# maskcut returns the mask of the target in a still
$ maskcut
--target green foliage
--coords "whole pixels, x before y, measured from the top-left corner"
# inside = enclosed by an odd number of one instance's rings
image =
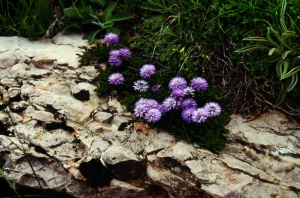
[[[287,6],[286,0],[283,0],[280,15],[281,34],[273,28],[273,27],[268,21],[264,21],[268,24],[266,37],[247,37],[242,40],[247,41],[256,42],[257,44],[247,46],[240,49],[236,50],[236,52],[241,53],[252,51],[258,49],[264,49],[268,50],[268,58],[264,59],[267,63],[276,63],[276,72],[282,82],[284,80],[277,100],[277,104],[280,104],[284,99],[287,93],[293,89],[296,85],[298,81],[298,72],[300,71],[300,67],[299,63],[300,57],[299,45],[297,40],[300,36],[294,31],[290,31],[287,27],[285,22],[285,18],[286,4]]]
[[[43,0],[36,1],[32,0],[24,0],[16,1],[2,0],[0,3],[0,21],[1,25],[0,30],[0,35],[5,36],[11,36],[15,35],[24,37],[35,38],[43,36],[46,32],[50,24],[53,19],[54,11],[55,6],[63,5],[62,0],[58,0],[57,5],[53,1]]]
[[[117,6],[117,1],[95,0],[90,0],[90,5],[89,5],[83,1],[80,1],[81,4],[77,7],[75,2],[72,7],[64,9],[64,13],[70,20],[70,25],[65,28],[70,28],[85,29],[86,26],[92,29],[92,31],[84,35],[83,39],[88,39],[88,43],[92,44],[97,34],[101,31],[106,30],[106,32],[112,32],[120,34],[120,29],[116,26],[115,22],[123,21],[132,18],[133,15],[130,13],[113,13]]]

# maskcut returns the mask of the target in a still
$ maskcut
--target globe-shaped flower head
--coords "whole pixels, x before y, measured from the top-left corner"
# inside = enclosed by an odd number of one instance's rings
[[[221,108],[219,104],[215,102],[208,102],[210,103],[206,103],[204,107],[207,111],[208,113],[208,117],[213,117],[219,115],[221,112]]]
[[[199,77],[196,77],[191,80],[191,84],[192,88],[198,91],[201,90],[206,90],[208,86],[208,85],[207,81],[203,78]]]
[[[115,44],[119,42],[119,36],[117,34],[113,33],[109,33],[105,35],[104,40],[106,43],[111,44]]]
[[[155,74],[156,70],[155,66],[151,64],[146,64],[142,66],[140,70],[140,76],[144,78],[150,77],[151,75]]]
[[[123,58],[129,58],[131,55],[131,51],[127,48],[121,48],[119,51],[119,55]]]
[[[108,78],[108,80],[109,84],[116,85],[123,84],[124,80],[124,78],[122,74],[118,73],[115,73],[111,74]]]
[[[198,123],[200,123],[205,122],[208,116],[208,113],[206,109],[204,108],[199,108],[194,111],[193,112],[192,117],[192,121]]]
[[[186,88],[187,84],[186,80],[184,78],[180,77],[174,77],[169,83],[169,88],[173,90],[178,89],[182,89]]]

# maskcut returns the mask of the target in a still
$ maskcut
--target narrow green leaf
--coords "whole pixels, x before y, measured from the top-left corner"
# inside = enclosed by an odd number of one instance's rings
[[[292,79],[290,84],[287,90],[288,92],[292,90],[296,85],[298,81],[298,74],[296,73],[290,77],[293,77],[290,79]]]
[[[113,22],[117,21],[121,21],[126,20],[132,18],[133,14],[129,13],[125,13],[123,14],[116,14],[110,17],[109,20],[110,21],[115,21]]]
[[[275,53],[279,54],[280,53],[278,49],[276,48],[271,48],[268,53],[269,56],[272,56],[274,52]]]
[[[105,22],[109,20],[108,19],[112,16],[112,12],[116,7],[117,6],[117,2],[112,2],[104,11]]]
[[[293,52],[290,50],[288,50],[286,51],[282,54],[282,59],[284,59],[291,53]]]
[[[104,29],[104,26],[101,22],[97,21],[99,22],[93,21],[92,24],[93,24],[103,29]]]
[[[0,174],[8,184],[10,187],[19,198],[21,198],[21,196],[16,190],[12,183],[11,183],[7,177],[2,171],[0,168]]]
[[[261,45],[249,45],[251,46],[247,46],[242,48],[235,51],[233,52],[239,53],[243,53],[255,50],[256,49],[262,49],[267,48]]]
[[[100,29],[95,31],[94,31],[86,34],[86,35],[88,39],[88,43],[91,44],[92,44],[95,38],[95,37],[101,30]]]
[[[159,7],[159,5],[155,5],[151,3],[147,2],[145,2],[139,7],[142,9],[153,11],[163,13],[165,12],[167,8],[164,7],[160,5]]]
[[[271,38],[271,32],[272,28],[270,27],[268,27],[267,30],[267,37],[266,37],[269,43],[279,50],[281,52],[282,51],[280,46]],[[275,29],[274,31],[276,32]]]
[[[281,104],[284,99],[286,96],[288,88],[290,84],[290,80],[289,79],[281,85],[281,89],[278,97],[276,101],[277,106],[278,105]]]
[[[276,67],[276,71],[278,76],[281,77],[282,75],[282,71],[283,59],[281,59],[277,62]]]
[[[103,29],[105,29],[113,26],[114,24],[114,22],[110,21],[106,22],[103,24]]]
[[[244,41],[250,41],[263,42],[267,42],[268,40],[266,38],[262,37],[247,37],[242,40]]]
[[[288,60],[284,60],[283,65],[283,70],[282,75],[286,75],[287,72],[290,66],[290,61]]]
[[[77,18],[82,19],[82,16],[79,12],[76,7],[72,8],[72,7],[70,8],[66,8],[64,9],[64,13],[67,17],[72,18]]]
[[[88,0],[91,2],[96,3],[102,7],[105,7],[105,2],[106,4],[105,0]]]
[[[282,80],[288,78],[292,75],[298,72],[299,70],[300,72],[300,66],[296,66],[298,67],[295,67],[288,72],[284,75],[281,76],[280,80]]]
[[[293,66],[299,62],[300,60],[300,56],[297,56],[293,58],[292,62],[292,66]]]

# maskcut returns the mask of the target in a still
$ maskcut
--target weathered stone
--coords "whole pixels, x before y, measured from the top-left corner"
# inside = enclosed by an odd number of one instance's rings
[[[19,85],[19,83],[13,78],[1,78],[0,83],[5,86],[8,87],[18,87]]]
[[[10,105],[11,110],[14,111],[20,112],[24,110],[28,107],[29,103],[25,101],[22,101],[18,102],[12,102]]]
[[[109,168],[112,172],[115,178],[119,179],[120,180],[125,181],[133,179],[137,179],[137,178],[142,176],[145,172],[145,167],[142,162],[140,162],[135,154],[131,151],[121,146],[111,146],[102,154],[101,159],[104,162],[105,166]]]
[[[131,122],[132,118],[121,116],[117,115],[113,117],[111,124],[113,128],[119,130],[117,131],[121,131],[125,129],[125,127],[127,127],[130,120]]]
[[[20,96],[21,90],[20,88],[10,88],[8,89],[8,93],[10,97],[10,99],[18,98],[16,97]]]
[[[95,121],[102,123],[107,123],[108,125],[111,121],[113,117],[114,116],[110,113],[104,112],[99,112],[95,114],[94,117]]]
[[[78,84],[72,88],[71,92],[73,96],[77,99],[82,101],[89,100],[90,98],[90,86],[92,86],[88,83],[80,83]]]

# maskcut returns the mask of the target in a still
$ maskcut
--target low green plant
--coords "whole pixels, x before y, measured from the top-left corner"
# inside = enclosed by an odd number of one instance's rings
[[[133,14],[129,13],[114,13],[118,3],[117,1],[95,0],[89,0],[90,5],[81,0],[81,4],[77,7],[75,2],[72,7],[64,9],[64,14],[68,17],[70,21],[70,25],[67,26],[66,29],[71,28],[83,29],[87,27],[93,30],[90,32],[85,34],[83,38],[88,40],[90,44],[94,41],[96,35],[100,32],[104,30],[108,32],[114,32],[120,35],[120,29],[116,26],[116,22],[127,20],[132,18]]]
[[[262,20],[268,24],[266,37],[247,37],[242,40],[247,41],[256,42],[257,44],[247,46],[237,50],[234,52],[243,53],[248,52],[259,49],[266,50],[268,51],[268,57],[263,60],[265,62],[269,64],[276,63],[276,71],[281,81],[283,81],[279,95],[277,99],[276,103],[279,104],[283,101],[286,96],[287,92],[291,91],[296,85],[298,81],[298,73],[300,70],[300,55],[299,44],[298,40],[299,36],[295,31],[290,31],[287,27],[285,21],[285,15],[287,3],[286,0],[283,0],[280,15],[280,30],[276,30],[268,21]],[[295,27],[295,22],[291,19],[293,27]]]
[[[55,7],[64,5],[62,0],[59,0],[57,6],[54,1],[42,0],[38,1],[32,0],[24,0],[16,1],[2,0],[0,3],[0,21],[1,25],[0,30],[0,35],[5,36],[21,36],[33,39],[39,38],[43,36],[46,32],[53,19],[53,15],[55,14]]]
[[[98,63],[106,63],[105,69],[100,68],[99,74],[94,81],[98,86],[97,91],[99,97],[115,97],[133,113],[136,103],[141,98],[149,98],[161,103],[170,95],[169,83],[172,78],[176,76],[182,76],[189,81],[198,74],[197,69],[186,69],[186,64],[192,64],[188,62],[189,57],[189,49],[174,49],[171,54],[177,54],[182,64],[164,65],[158,61],[150,62],[156,66],[156,73],[149,78],[145,79],[149,84],[149,90],[144,92],[139,92],[133,86],[136,81],[143,79],[140,75],[140,67],[148,63],[148,57],[140,50],[135,49],[133,45],[131,51],[132,53],[131,58],[122,59],[122,66],[112,66],[109,62],[112,50],[117,50],[131,44],[124,36],[121,40],[121,44],[117,45],[98,44],[90,48],[86,48],[84,53],[81,57],[81,64]],[[182,118],[182,111],[179,109],[162,115],[160,121],[148,123],[152,127],[159,127],[168,131],[179,139],[185,140],[201,147],[206,148],[214,152],[220,151],[225,145],[226,141],[222,134],[229,132],[224,127],[230,120],[229,115],[227,110],[222,111],[221,115],[211,118],[207,118],[207,121],[202,123],[189,123]],[[222,105],[222,101],[217,99],[220,94],[212,85],[205,91],[201,91],[193,96],[199,106],[204,106],[209,101],[215,101]],[[108,79],[112,73],[121,73],[125,79],[124,83],[116,85],[110,84]],[[159,91],[151,91],[151,86],[160,84]],[[168,54],[164,58],[169,59]],[[137,121],[142,118],[136,117]]]

